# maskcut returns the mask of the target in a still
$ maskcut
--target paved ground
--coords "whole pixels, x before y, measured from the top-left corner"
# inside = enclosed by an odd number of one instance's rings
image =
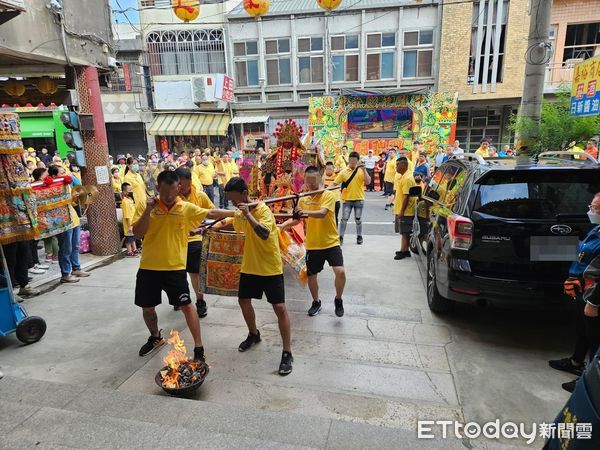
[[[247,333],[234,298],[208,296],[209,316],[201,321],[211,373],[192,401],[167,398],[153,382],[165,351],[146,359],[136,356],[147,335],[139,310],[132,304],[136,260],[121,260],[93,271],[93,276],[74,286],[62,286],[26,303],[31,313],[44,317],[49,326],[45,339],[34,345],[22,347],[14,337],[0,338],[0,368],[6,376],[0,383],[0,409],[9,412],[10,419],[0,426],[0,449],[38,442],[49,447],[128,447],[189,446],[189,439],[202,439],[208,448],[303,446],[321,448],[507,448],[524,442],[494,442],[486,440],[416,441],[416,420],[502,421],[531,422],[550,421],[568,397],[559,385],[571,378],[548,368],[547,359],[568,354],[570,349],[569,328],[560,315],[460,308],[449,318],[434,317],[427,308],[423,285],[414,260],[393,261],[399,238],[391,233],[391,216],[383,212],[384,199],[371,193],[365,214],[365,245],[357,246],[350,234],[343,249],[349,277],[345,299],[347,315],[341,320],[333,315],[333,283],[327,270],[322,278],[324,309],[320,316],[308,318],[309,293],[288,276],[286,286],[293,331],[294,372],[286,378],[275,374],[281,353],[275,317],[266,302],[255,302],[263,342],[247,353],[238,353],[237,346]],[[161,328],[184,330],[183,316],[165,305],[158,310]],[[354,233],[354,224],[349,224],[348,233]]]

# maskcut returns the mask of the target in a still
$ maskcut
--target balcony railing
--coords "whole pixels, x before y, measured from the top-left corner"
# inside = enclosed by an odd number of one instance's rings
[[[570,89],[573,78],[575,62],[568,61],[564,63],[554,63],[546,66],[544,92],[551,93],[563,88]]]

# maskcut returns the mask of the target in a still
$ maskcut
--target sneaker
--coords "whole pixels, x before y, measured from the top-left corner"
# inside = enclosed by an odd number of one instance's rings
[[[47,270],[51,268],[50,267],[49,265],[41,264],[37,264],[36,263],[35,268],[43,270]]]
[[[28,285],[20,288],[17,295],[25,297],[35,296],[40,294],[40,291],[36,289],[32,288]]]
[[[139,352],[139,356],[145,356],[151,353],[160,347],[165,344],[165,342],[161,334],[162,330],[159,330],[159,337],[150,336],[146,344],[141,347]]]
[[[27,271],[31,274],[36,275],[44,274],[46,272],[43,270],[39,269],[34,266]]]
[[[289,352],[284,351],[283,353],[282,351],[282,356],[279,368],[279,375],[287,375],[291,373],[292,372],[292,368],[293,358],[292,354]]]
[[[406,251],[408,252],[396,252],[396,254],[394,258],[396,260],[400,260],[411,257],[411,255],[410,251]]]
[[[308,315],[310,316],[314,316],[318,314],[321,310],[321,301],[313,301],[311,306],[308,311]]]
[[[61,277],[60,282],[63,283],[75,283],[81,281],[76,276],[70,275],[65,276]]]
[[[193,360],[195,361],[199,361],[206,362],[205,356],[204,353],[204,347],[195,347],[194,350],[194,356]]]
[[[382,193],[380,196],[384,197],[388,195],[386,193]]]
[[[178,306],[173,306],[173,310],[175,311],[179,311],[180,309],[180,307]]]
[[[239,345],[238,349],[240,352],[244,352],[249,349],[252,345],[259,343],[261,340],[260,333],[261,332],[257,330],[257,334],[255,335],[249,333],[248,336],[245,341],[244,341]]]
[[[585,367],[583,363],[576,364],[571,358],[564,358],[559,360],[551,360],[548,362],[550,367],[556,370],[563,371],[574,374],[574,375],[581,376]]]
[[[385,211],[388,211],[390,207],[389,203],[388,205],[387,203],[385,206]]]
[[[58,263],[58,256],[52,256],[52,262],[54,263]]]
[[[45,261],[47,263],[53,263],[54,261],[52,256],[46,256]]]
[[[362,245],[363,243],[363,237],[361,236],[357,236],[357,245]]]
[[[337,317],[343,317],[344,313],[343,300],[341,299],[336,298],[334,301],[335,307],[335,313]]]
[[[136,258],[138,257],[137,253],[129,251],[125,252],[125,257],[128,258]]]
[[[561,384],[561,387],[568,392],[572,393],[575,389],[577,383],[579,379],[578,377],[577,379]]]
[[[196,308],[199,318],[203,318],[207,316],[207,306],[206,301],[198,299],[196,303]]]
[[[74,270],[72,273],[72,275],[76,277],[81,278],[89,277],[92,274],[84,271],[80,269],[78,270]]]

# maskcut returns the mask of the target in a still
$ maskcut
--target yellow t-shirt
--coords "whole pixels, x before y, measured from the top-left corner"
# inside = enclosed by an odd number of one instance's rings
[[[344,156],[340,154],[336,157],[335,164],[334,163],[335,168],[341,170],[346,169],[346,168],[348,164],[348,156]]]
[[[215,172],[219,172],[223,173],[223,175],[219,175],[217,174],[218,183],[224,186],[227,182],[227,172],[225,166],[227,165],[220,159],[215,161]]]
[[[192,189],[187,197],[182,195],[181,198],[185,201],[189,202],[201,208],[209,210],[214,209],[215,205],[203,191],[197,191],[192,185]],[[196,234],[198,235],[190,235],[187,242],[193,242],[202,241],[202,235]]]
[[[416,185],[412,172],[408,170],[402,175],[397,173],[395,177],[394,186],[395,195],[393,209],[394,215],[398,215],[400,212],[404,198],[404,195],[408,195],[410,188]],[[416,199],[417,198],[409,196],[407,206],[404,212],[404,217],[410,217],[414,216]]]
[[[396,158],[391,158],[393,159],[389,159],[386,163],[386,167],[384,177],[384,182],[394,183],[396,172]]]
[[[349,185],[342,193],[342,199],[345,201],[365,200],[364,185],[364,174],[362,169],[359,169]],[[354,170],[348,167],[339,173],[335,179],[334,184],[340,184],[348,180],[351,176]]]
[[[327,191],[308,197],[301,198],[299,202],[299,206],[302,210],[315,211],[325,208],[328,210],[325,218],[306,218],[306,238],[305,245],[307,250],[322,250],[341,245],[340,244],[335,215],[335,209],[336,197],[333,191]]]
[[[238,165],[234,162],[231,162],[230,165],[230,178],[237,177],[241,176],[240,175],[239,169]]]
[[[207,186],[212,185],[214,180],[215,172],[214,166],[210,164],[206,166],[201,164],[193,168],[197,175],[201,184]]]
[[[135,215],[134,213],[133,223],[135,223],[143,213],[145,209],[146,205],[147,196],[145,183],[141,175],[132,171],[128,171],[123,178],[124,182],[131,184],[134,200],[136,206]]]
[[[337,176],[335,173],[331,175],[330,176],[326,174],[323,175],[324,186],[327,187],[331,187],[329,186],[335,185],[335,180]],[[341,201],[341,191],[339,190],[334,190],[336,191],[330,191],[334,194],[336,201],[336,202]]]
[[[135,214],[136,206],[132,199],[126,197],[122,199],[121,206],[123,218],[123,227],[124,233],[127,237],[128,234],[131,235],[129,232],[133,224],[133,218]]]
[[[179,198],[169,211],[161,201],[155,206],[150,214],[150,222],[148,230],[144,238],[142,254],[140,264],[140,269],[160,271],[170,271],[185,270],[186,266],[188,237],[190,232],[198,227],[207,217],[209,210],[201,208]]]
[[[482,149],[484,148],[480,147],[476,150],[475,154],[482,156],[484,158],[490,157],[487,149]]]
[[[120,194],[121,192],[121,187],[122,183],[121,179],[117,179],[113,177],[112,180],[112,186],[114,193]]]
[[[275,219],[273,213],[264,203],[261,203],[253,209],[251,213],[256,220],[267,228],[270,232],[269,237],[265,240],[261,239],[255,232],[251,224],[242,213],[238,211],[234,218],[233,225],[235,230],[245,234],[244,252],[240,272],[251,275],[268,276],[279,275],[283,273],[282,263],[279,245],[279,238]]]

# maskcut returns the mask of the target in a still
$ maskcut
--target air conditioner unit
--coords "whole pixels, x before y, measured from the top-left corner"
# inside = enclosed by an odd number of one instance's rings
[[[194,104],[209,103],[215,102],[215,96],[214,98],[215,88],[214,77],[211,75],[203,75],[201,76],[195,76],[191,77],[191,88],[192,100]]]

